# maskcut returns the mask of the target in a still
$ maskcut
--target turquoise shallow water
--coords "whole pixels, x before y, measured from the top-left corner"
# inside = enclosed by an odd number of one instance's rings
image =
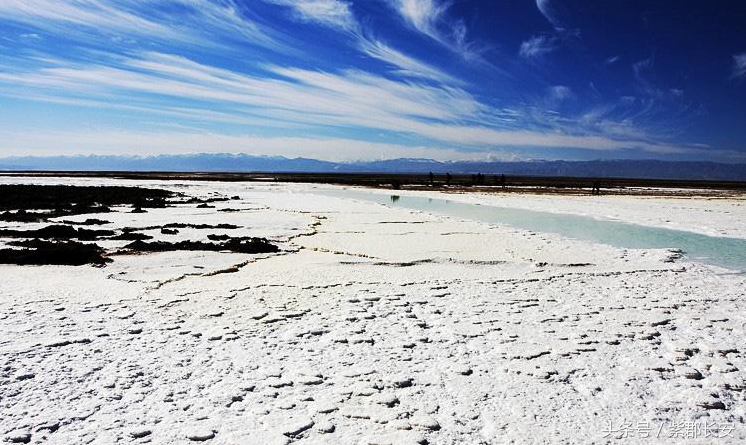
[[[331,191],[317,192],[324,195],[368,201],[395,207],[441,214],[484,222],[504,224],[517,228],[537,232],[553,233],[566,237],[590,241],[622,248],[672,248],[682,250],[688,259],[739,271],[746,271],[746,239],[715,237],[684,231],[644,226],[622,222],[596,219],[589,217],[519,209],[467,203],[416,196],[402,196],[356,190],[345,189]]]

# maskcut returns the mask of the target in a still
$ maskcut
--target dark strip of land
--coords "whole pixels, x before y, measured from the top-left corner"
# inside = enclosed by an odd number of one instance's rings
[[[20,171],[0,173],[6,176],[62,177],[84,177],[141,180],[171,180],[285,182],[330,184],[395,189],[423,189],[462,192],[476,191],[485,192],[543,193],[562,194],[588,194],[598,192],[607,194],[712,196],[715,191],[717,196],[741,196],[746,190],[746,182],[731,181],[683,180],[657,179],[550,177],[504,175],[429,174],[369,173],[277,173],[249,172],[245,173],[197,172],[127,172],[105,171],[98,172],[82,171]],[[685,189],[684,193],[672,189]]]

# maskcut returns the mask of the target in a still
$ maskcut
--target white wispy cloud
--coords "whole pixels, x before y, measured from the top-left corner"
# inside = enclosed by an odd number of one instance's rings
[[[569,87],[561,85],[555,85],[557,86],[552,86],[547,89],[547,94],[549,99],[557,102],[566,100],[574,98],[576,96],[573,92]]]
[[[358,27],[358,22],[354,16],[349,3],[341,0],[263,0],[267,2],[287,7],[291,9],[296,17],[303,21],[317,23],[325,26],[350,31],[356,31]]]
[[[746,53],[740,53],[742,54],[737,54],[733,56],[733,68],[732,77],[737,78],[741,78],[746,76]]]
[[[652,57],[633,63],[632,68],[633,72],[639,91],[651,97],[658,98],[662,98],[665,94],[662,90],[653,84],[648,78],[648,73],[654,68],[654,59]]]
[[[73,99],[83,97],[104,107],[108,104],[137,103],[157,115],[160,108],[168,116],[191,114],[198,117],[202,109],[208,111],[205,118],[236,119],[260,129],[267,120],[292,126],[306,126],[309,135],[320,134],[333,128],[370,129],[388,132],[394,138],[410,135],[433,146],[455,147],[484,153],[508,147],[580,148],[590,150],[614,150],[634,148],[657,153],[686,152],[688,148],[642,140],[611,138],[602,133],[591,133],[553,128],[541,131],[518,129],[510,125],[515,112],[505,112],[506,120],[495,119],[504,112],[484,104],[458,87],[397,81],[361,71],[351,70],[334,73],[267,65],[262,73],[247,74],[198,63],[180,56],[148,52],[139,58],[124,59],[116,66],[63,63],[30,72],[0,72],[0,88],[14,89],[23,85],[24,91],[44,97]],[[176,100],[194,104],[187,110],[166,106]],[[568,97],[570,91],[559,86],[550,92],[556,96]]]
[[[232,0],[14,0],[2,0],[0,4],[0,17],[62,36],[71,37],[75,36],[89,43],[101,43],[100,36],[130,39],[145,38],[167,43],[179,42],[197,45],[220,44],[216,36],[241,40],[249,44],[267,47],[277,51],[289,49],[274,32],[242,14],[242,8]],[[183,8],[187,13],[179,14],[179,20],[165,12],[170,8]]]
[[[612,65],[619,61],[622,58],[618,55],[614,55],[616,56],[612,56],[608,57],[605,61],[605,64],[610,65]]]
[[[452,3],[439,0],[386,0],[392,8],[396,10],[405,23],[417,31],[429,37],[462,56],[465,60],[482,61],[481,52],[474,43],[468,40],[466,27],[461,20],[449,20],[446,13]]]
[[[458,88],[429,86],[400,82],[363,72],[354,70],[336,74],[266,65],[266,72],[255,75],[248,75],[197,63],[183,57],[165,54],[150,53],[142,58],[128,59],[120,66],[64,64],[39,70],[34,73],[0,73],[0,83],[21,83],[29,88],[56,94],[77,92],[88,97],[132,97],[136,94],[168,98],[189,99],[215,105],[225,104],[240,105],[260,110],[269,116],[297,121],[337,125],[361,126],[397,131],[397,121],[417,119],[460,120],[476,117],[483,106],[469,94]]]
[[[531,38],[521,43],[519,50],[519,55],[523,58],[529,60],[536,60],[552,52],[556,49],[556,40],[555,38],[542,35],[531,37]]]
[[[556,7],[553,0],[536,0],[536,4],[537,8],[540,12],[555,29],[560,31],[564,29],[557,12]]]
[[[576,96],[568,87],[556,86],[547,89],[543,111],[531,107],[507,109],[491,107],[469,92],[469,85],[444,71],[383,42],[355,17],[349,0],[262,0],[288,9],[294,19],[340,31],[346,45],[385,64],[384,74],[342,68],[326,71],[294,67],[290,57],[280,65],[251,60],[228,69],[202,62],[225,54],[196,51],[203,57],[171,54],[208,43],[234,46],[229,50],[246,52],[246,44],[287,52],[286,40],[254,17],[249,4],[231,0],[0,0],[0,20],[20,23],[46,37],[46,33],[77,37],[83,48],[64,61],[39,52],[0,57],[0,96],[146,115],[148,124],[131,131],[40,133],[24,142],[22,137],[12,138],[3,130],[0,147],[54,150],[62,140],[70,150],[116,150],[128,154],[134,146],[160,153],[207,151],[216,146],[239,152],[347,160],[381,157],[429,157],[439,159],[476,158],[514,148],[534,147],[603,150],[637,149],[657,153],[685,153],[693,149],[657,141],[636,125],[636,115],[617,120],[607,114],[573,120],[546,109]],[[388,0],[410,27],[469,59],[474,53],[462,22],[448,18],[449,3],[437,0]],[[537,60],[555,49],[557,37],[539,35],[523,43],[518,53],[527,60]],[[355,135],[371,131],[395,143],[365,142],[350,137],[329,138],[328,133]],[[143,52],[144,44],[122,44],[108,51],[103,37],[142,41],[159,52]],[[305,137],[261,137],[250,132],[282,134],[293,131]],[[222,134],[211,123],[233,125],[231,134]],[[163,11],[175,9],[186,12],[176,20]],[[295,66],[309,66],[307,54],[302,54]],[[644,63],[634,69],[643,79]]]
[[[658,100],[668,100],[674,98],[680,98],[683,94],[683,90],[672,88],[665,88],[658,85],[653,79],[655,79],[654,75],[655,59],[651,57],[637,62],[632,65],[633,72],[639,91],[644,94]]]
[[[412,157],[442,160],[480,160],[486,157],[485,152],[467,152],[431,146],[384,143],[342,138],[284,137],[269,137],[250,134],[229,135],[210,132],[183,131],[155,132],[115,130],[89,130],[79,131],[37,132],[33,134],[19,133],[7,133],[0,143],[0,151],[5,156],[93,155],[119,155],[132,153],[132,147],[138,147],[137,154],[142,156],[164,154],[224,153],[243,154],[262,156],[282,156],[290,158],[303,157],[322,160],[341,162]]]
[[[169,33],[170,29],[152,21],[141,17],[102,1],[91,0],[87,1],[39,0],[4,0],[0,5],[0,13],[7,19],[12,19],[42,28],[50,27],[59,23],[66,23],[99,29],[103,28],[117,30],[138,31],[144,33]]]
[[[455,85],[463,85],[463,82],[435,67],[403,53],[377,40],[362,38],[360,41],[360,48],[366,55],[384,62],[395,67],[396,74],[406,77],[422,78]]]
[[[367,56],[381,61],[396,68],[392,73],[405,77],[428,79],[438,82],[463,85],[463,82],[431,65],[406,54],[386,44],[380,40],[370,37],[353,13],[349,3],[339,0],[263,0],[270,3],[285,6],[292,9],[296,18],[303,21],[315,23],[348,33],[352,36],[352,40],[358,49]]]
[[[448,4],[440,4],[435,0],[393,0],[393,4],[402,17],[413,27],[417,30],[429,36],[434,39],[439,40],[441,36],[437,28],[442,19],[443,15],[448,8]]]

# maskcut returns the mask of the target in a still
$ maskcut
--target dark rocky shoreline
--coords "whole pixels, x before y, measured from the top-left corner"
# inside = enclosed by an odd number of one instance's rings
[[[210,242],[185,240],[177,242],[158,241],[148,242],[153,236],[140,232],[148,230],[160,230],[162,234],[175,235],[182,228],[205,230],[223,229],[228,230],[240,229],[238,225],[228,224],[171,223],[155,226],[118,228],[114,230],[108,229],[90,229],[85,227],[111,224],[105,220],[89,218],[82,222],[63,220],[60,224],[49,220],[57,217],[115,212],[112,207],[131,206],[134,212],[144,212],[144,208],[164,208],[170,206],[190,205],[205,206],[209,202],[225,201],[230,198],[210,198],[206,200],[176,194],[167,190],[136,187],[103,186],[25,185],[0,185],[0,221],[26,224],[30,223],[51,222],[45,227],[28,229],[12,228],[0,228],[0,240],[4,239],[7,247],[0,249],[0,264],[35,265],[81,265],[88,264],[101,266],[112,261],[109,253],[124,254],[158,252],[191,251],[231,252],[249,254],[278,252],[280,248],[263,238],[242,236],[234,237],[223,234],[212,234],[206,235]],[[122,248],[110,253],[95,243],[101,241],[132,241]]]

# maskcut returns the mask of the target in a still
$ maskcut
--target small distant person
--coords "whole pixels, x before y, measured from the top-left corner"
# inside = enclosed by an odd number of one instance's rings
[[[450,173],[446,173],[446,186],[450,186],[452,177]]]
[[[501,174],[500,183],[503,188],[505,188],[506,184],[506,178],[504,174]]]
[[[600,195],[601,193],[600,189],[601,185],[600,181],[594,181],[593,184],[592,194],[595,195]]]
[[[429,172],[429,182],[430,186],[433,186],[434,180],[434,176],[433,172]]]

